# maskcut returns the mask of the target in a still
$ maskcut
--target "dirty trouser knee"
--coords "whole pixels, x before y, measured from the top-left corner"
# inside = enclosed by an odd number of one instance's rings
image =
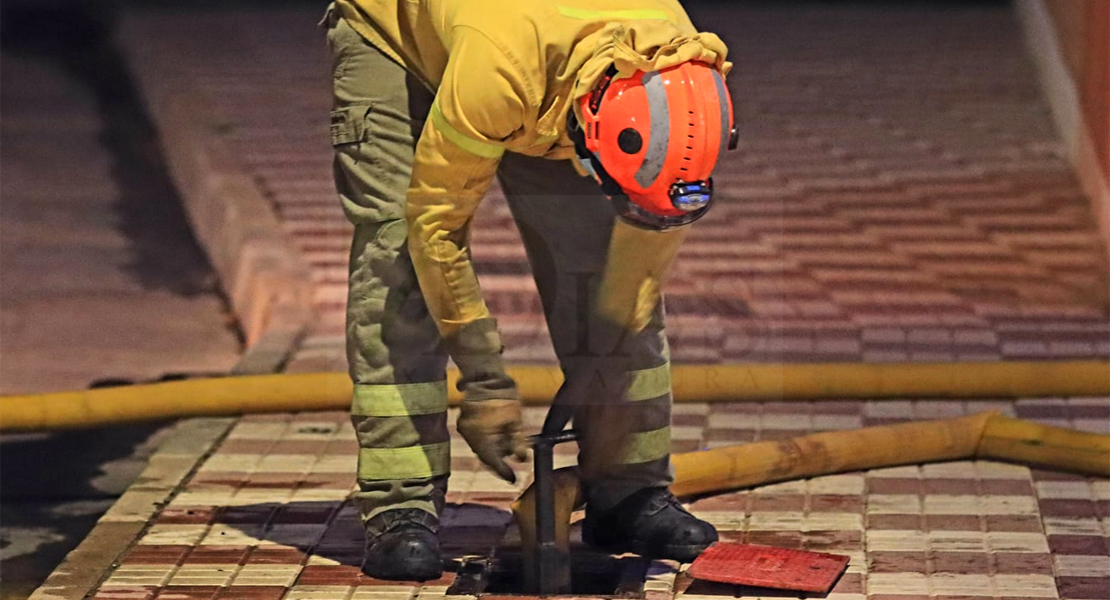
[[[626,339],[612,360],[595,361],[597,342],[603,337],[605,325],[596,318],[595,294],[605,263],[615,217],[609,202],[592,180],[578,176],[568,161],[553,161],[506,153],[498,174],[526,247],[557,356],[567,377],[584,376],[598,381],[574,411],[574,427],[579,431],[580,459],[589,503],[596,508],[606,509],[644,487],[668,486],[674,481],[669,461],[671,392],[669,358],[664,328],[663,306],[661,302],[646,328]],[[609,440],[616,419],[631,431],[622,456],[602,457],[597,454],[611,447]],[[582,373],[583,368],[610,372]]]
[[[334,103],[331,118],[331,135],[335,151],[334,170],[336,186],[346,216],[355,226],[351,249],[347,317],[347,354],[354,391],[352,417],[360,448],[358,460],[358,488],[354,498],[364,522],[384,510],[415,507],[438,515],[443,505],[450,462],[450,438],[446,423],[446,353],[441,349],[438,331],[423,301],[406,245],[407,228],[403,216],[415,144],[431,101],[431,94],[395,63],[366,43],[331,9],[326,20],[333,69]]]

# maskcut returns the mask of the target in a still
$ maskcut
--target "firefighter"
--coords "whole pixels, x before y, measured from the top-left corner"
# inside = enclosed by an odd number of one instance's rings
[[[670,493],[670,374],[660,287],[688,224],[705,214],[713,197],[710,171],[734,138],[731,103],[724,82],[727,49],[716,35],[698,32],[675,0],[335,0],[324,18],[332,58],[334,102],[330,123],[336,185],[345,214],[355,227],[350,257],[346,347],[354,386],[352,416],[359,444],[356,502],[368,537],[363,572],[385,579],[428,580],[442,574],[442,559],[436,535],[450,468],[445,371],[449,356],[460,370],[459,389],[464,396],[456,428],[478,457],[502,479],[516,481],[508,459],[526,460],[518,389],[503,368],[501,335],[480,293],[467,246],[472,215],[496,176],[500,181],[529,258],[554,348],[567,379],[561,394],[575,396],[569,408],[580,436],[580,464],[587,502],[584,536],[588,544],[688,562],[718,537],[712,526],[689,515]]]

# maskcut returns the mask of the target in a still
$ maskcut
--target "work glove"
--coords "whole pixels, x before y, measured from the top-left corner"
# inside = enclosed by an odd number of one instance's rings
[[[527,445],[522,430],[521,404],[519,400],[507,400],[491,399],[478,401],[464,401],[461,405],[457,429],[481,462],[488,466],[501,478],[511,483],[515,483],[516,475],[505,459],[510,456],[519,461],[525,461],[527,457]]]
[[[495,471],[500,478],[515,484],[515,473],[505,461],[506,457],[512,456],[522,461],[527,459],[527,446],[522,433],[521,407],[515,382],[505,372],[501,356],[503,348],[495,320],[490,317],[469,322],[444,338],[447,348],[459,369],[458,388],[464,395],[456,428],[481,461]]]

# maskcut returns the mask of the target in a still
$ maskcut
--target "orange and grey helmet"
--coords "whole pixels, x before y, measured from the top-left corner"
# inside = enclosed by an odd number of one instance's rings
[[[568,128],[582,166],[593,175],[613,202],[620,217],[640,227],[663,229],[688,224],[703,216],[711,206],[713,191],[712,170],[726,151],[737,146],[731,98],[721,74],[709,64],[690,61],[658,71],[638,71],[629,77],[617,78],[616,70],[612,67],[591,93],[580,99],[581,122],[571,110]]]

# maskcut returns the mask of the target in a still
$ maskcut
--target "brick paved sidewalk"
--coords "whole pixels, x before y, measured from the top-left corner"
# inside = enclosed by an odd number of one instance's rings
[[[1034,598],[1103,599],[1110,593],[1110,482],[985,461],[962,461],[813,478],[705,498],[690,505],[694,513],[715,523],[726,540],[839,553],[852,557],[849,569],[828,597],[833,600],[961,600]],[[377,581],[359,574],[363,534],[353,508],[344,502],[351,489],[357,448],[347,415],[340,413],[244,417],[169,501],[93,596],[97,600],[203,599],[272,600],[428,600],[444,596],[456,580],[453,572],[424,585]],[[844,402],[682,405],[675,408],[675,449],[681,451],[906,420],[954,416],[990,409],[1053,424],[1110,432],[1110,398],[1008,402]],[[519,491],[480,468],[461,440],[453,439],[453,472],[441,537],[455,564],[466,556],[495,556],[511,565],[519,545],[507,508]],[[750,589],[708,586],[676,575],[679,565],[626,559],[619,564],[577,545],[577,556],[612,569],[611,595],[623,571],[625,591],[648,592],[649,600],[700,600],[713,597],[797,597]],[[528,408],[526,420],[538,429],[544,411]],[[487,600],[499,600],[511,587],[486,594]],[[557,462],[565,464],[574,458],[563,452]]]
[[[716,176],[722,200],[712,215],[694,228],[667,290],[674,360],[681,362],[979,360],[1110,357],[1107,265],[1089,207],[1065,161],[1013,15],[1006,9],[931,11],[925,9],[877,10],[859,7],[784,10],[704,8],[694,12],[695,23],[714,24],[731,46],[738,67],[731,80],[743,134],[741,149],[725,160]],[[221,11],[210,13],[147,13],[131,18],[121,39],[155,117],[187,98],[201,98],[205,109],[163,126],[194,129],[226,146],[266,199],[260,211],[273,211],[311,273],[320,321],[290,369],[342,368],[342,336],[349,227],[340,213],[332,184],[326,122],[330,100],[328,59],[314,11]],[[494,192],[478,214],[473,247],[489,304],[503,325],[510,360],[553,361],[525,257],[501,194]]]
[[[717,179],[725,199],[685,248],[668,296],[674,356],[680,362],[1009,359],[1110,356],[1106,265],[1086,203],[1064,161],[1011,14],[1007,10],[893,11],[822,9],[706,9],[693,16],[724,31],[740,66],[733,85],[744,125],[744,144]],[[991,462],[966,461],[823,477],[705,498],[691,509],[716,523],[727,539],[849,554],[851,563],[832,600],[881,600],[1058,598],[1090,600],[1110,598],[1110,488],[1107,482]],[[421,586],[374,581],[357,573],[362,534],[346,499],[352,487],[356,446],[346,415],[332,413],[244,417],[181,484],[93,595],[100,600],[187,599],[428,600],[446,595],[454,575]],[[328,102],[327,57],[312,11],[235,9],[209,13],[133,13],[120,37],[157,121],[191,126],[201,152],[208,137],[234,152],[236,169],[248,174],[310,272],[319,324],[295,355],[290,370],[340,369],[347,231],[334,198],[325,128]],[[912,401],[679,405],[673,423],[676,451],[992,409],[1061,426],[1110,433],[1110,398],[967,402]],[[511,359],[551,361],[533,288],[502,197],[495,193],[482,207],[474,242],[485,289],[506,330]],[[460,439],[454,439],[453,478],[442,539],[456,560],[466,554],[512,556],[515,538],[505,510],[517,491],[481,469]],[[673,564],[625,562],[618,569],[652,600],[730,596],[759,598],[792,596],[688,583]],[[209,110],[183,122],[157,116],[198,97]],[[543,411],[528,409],[529,426],[538,427]]]

